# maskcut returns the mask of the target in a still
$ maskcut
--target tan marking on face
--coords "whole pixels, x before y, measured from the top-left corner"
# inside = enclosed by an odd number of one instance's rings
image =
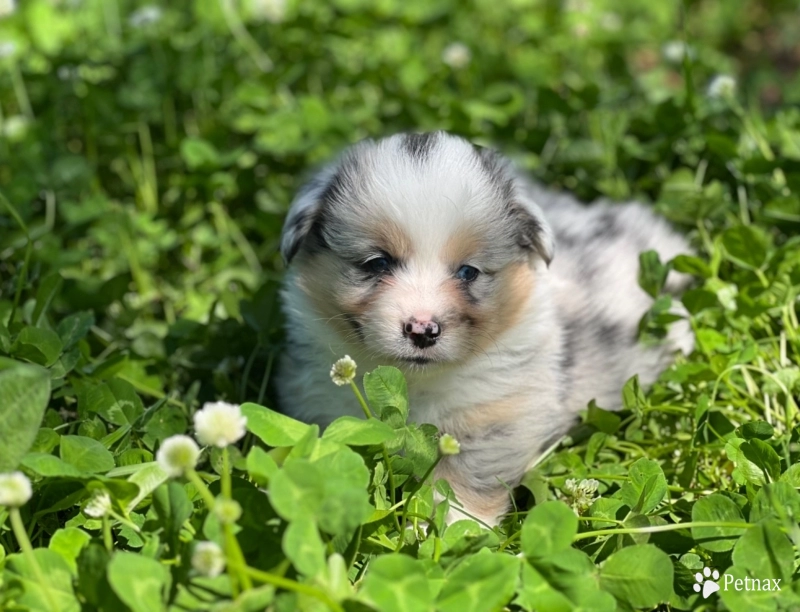
[[[380,218],[375,221],[375,225],[370,227],[370,231],[375,237],[377,244],[375,245],[381,248],[394,258],[401,261],[408,260],[413,254],[413,246],[411,241],[407,235],[400,226],[393,220],[385,218]]]
[[[466,227],[461,227],[449,237],[441,252],[442,261],[454,266],[460,265],[466,262],[478,252],[481,246],[481,235],[472,228]]]
[[[444,284],[441,289],[446,301],[458,315],[463,332],[469,335],[477,350],[486,350],[495,343],[498,337],[518,324],[534,286],[534,272],[526,262],[519,262],[508,266],[498,274],[492,295],[476,304],[469,303],[461,288],[461,281],[454,279]],[[471,325],[466,324],[469,319]]]
[[[452,278],[443,283],[441,287],[441,292],[445,299],[445,303],[451,306],[449,307],[462,315],[477,315],[478,308],[469,303],[461,288],[462,281]]]
[[[475,306],[465,303],[464,312],[469,314],[476,323],[475,327],[479,333],[475,334],[474,340],[480,349],[485,350],[494,344],[497,338],[505,332],[518,324],[533,289],[535,280],[533,271],[526,262],[519,262],[509,266],[499,273],[493,296],[485,302]]]
[[[519,262],[504,269],[499,275],[499,281],[497,289],[497,293],[500,298],[498,305],[497,316],[493,318],[499,325],[497,332],[503,332],[517,324],[534,287],[534,274],[527,262]]]
[[[449,336],[460,337],[460,341],[465,344],[472,353],[485,350],[486,334],[486,327],[485,323],[486,309],[482,309],[480,304],[476,305],[469,302],[460,287],[462,281],[451,279],[441,285],[440,290],[443,301],[447,306],[447,311],[452,314],[445,322],[445,331],[443,335],[446,339]],[[452,324],[452,331],[447,330]]]

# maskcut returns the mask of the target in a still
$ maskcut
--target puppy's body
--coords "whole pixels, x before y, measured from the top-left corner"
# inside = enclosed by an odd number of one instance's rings
[[[644,383],[652,382],[677,348],[689,349],[692,337],[676,327],[665,345],[649,349],[636,342],[637,323],[652,301],[637,285],[638,252],[654,248],[664,261],[688,249],[683,239],[642,205],[597,204],[586,209],[569,196],[554,194],[524,180],[501,158],[450,135],[436,134],[397,136],[356,146],[314,180],[291,207],[281,247],[290,266],[283,296],[287,321],[287,346],[278,380],[283,409],[296,418],[325,425],[341,415],[361,415],[349,389],[333,387],[328,377],[331,362],[348,353],[363,372],[381,365],[394,365],[406,371],[412,421],[432,423],[461,442],[461,454],[443,459],[436,475],[448,479],[467,513],[493,524],[509,505],[506,485],[514,486],[546,445],[565,432],[590,399],[607,408],[617,408],[623,382],[637,372]]]

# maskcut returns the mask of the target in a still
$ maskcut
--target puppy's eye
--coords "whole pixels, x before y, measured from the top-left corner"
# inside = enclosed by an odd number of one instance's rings
[[[465,265],[460,267],[456,274],[456,277],[461,280],[468,282],[475,280],[479,274],[479,270],[477,268],[467,265]]]
[[[388,272],[392,265],[391,259],[387,257],[376,257],[369,260],[363,265],[364,269],[373,274],[382,274]]]

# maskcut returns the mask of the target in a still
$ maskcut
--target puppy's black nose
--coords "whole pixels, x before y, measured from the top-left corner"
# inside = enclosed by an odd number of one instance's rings
[[[416,347],[422,349],[427,348],[435,344],[441,333],[441,327],[438,322],[431,320],[420,320],[412,318],[405,323],[403,329],[404,333]]]

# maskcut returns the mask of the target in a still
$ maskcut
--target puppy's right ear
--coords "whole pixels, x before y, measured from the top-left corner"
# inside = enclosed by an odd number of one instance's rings
[[[291,205],[284,223],[281,240],[281,252],[284,262],[288,265],[300,249],[314,225],[318,221],[323,204],[329,196],[331,189],[335,189],[337,167],[330,167],[325,169],[318,174],[300,190]]]

